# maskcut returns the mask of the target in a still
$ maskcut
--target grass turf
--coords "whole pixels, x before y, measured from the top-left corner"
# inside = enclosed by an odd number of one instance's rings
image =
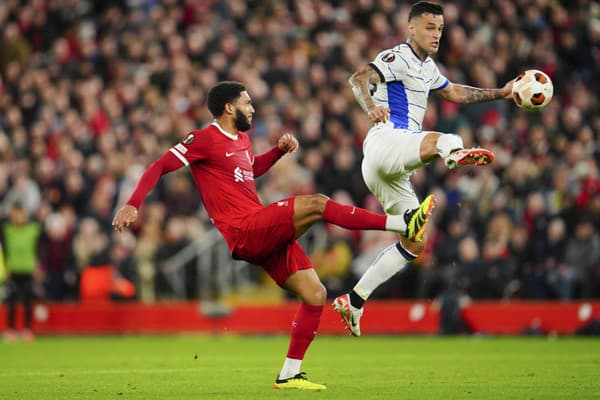
[[[0,399],[145,399],[308,399],[472,399],[600,399],[600,341],[596,339],[575,338],[409,337],[317,337],[303,365],[311,380],[329,385],[325,392],[276,391],[271,387],[285,355],[288,339],[280,336],[251,337],[221,336],[126,337],[61,337],[39,338],[33,343],[0,343]]]

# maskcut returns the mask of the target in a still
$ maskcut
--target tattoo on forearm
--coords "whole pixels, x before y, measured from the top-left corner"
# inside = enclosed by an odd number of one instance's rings
[[[464,94],[467,103],[472,103],[488,101],[495,100],[502,98],[503,96],[500,89],[485,89],[468,86],[463,86]]]
[[[364,90],[361,85],[355,85],[353,82],[352,87],[353,94],[356,100],[364,111],[367,113],[374,107],[374,103],[368,92],[368,90]]]

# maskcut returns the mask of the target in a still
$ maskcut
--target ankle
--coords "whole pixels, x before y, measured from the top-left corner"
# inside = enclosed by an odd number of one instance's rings
[[[357,294],[355,290],[352,290],[349,295],[350,301],[350,305],[355,308],[359,309],[362,308],[366,300],[361,297],[361,296]]]
[[[460,136],[453,134],[444,134],[439,137],[436,145],[436,149],[441,158],[445,159],[453,152],[464,148],[462,140]]]
[[[406,234],[407,224],[403,215],[387,215],[385,227],[385,230],[395,232],[404,235]]]

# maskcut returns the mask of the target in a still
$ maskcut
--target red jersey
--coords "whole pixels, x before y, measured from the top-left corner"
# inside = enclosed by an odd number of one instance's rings
[[[181,142],[174,146],[150,167],[141,179],[128,203],[138,208],[147,193],[154,185],[160,176],[183,166],[189,166],[205,208],[213,223],[223,235],[228,244],[232,248],[232,231],[247,217],[264,208],[257,195],[254,178],[264,174],[284,153],[277,147],[260,156],[255,157],[252,152],[249,138],[247,134],[240,132],[235,136],[225,131],[215,122],[203,129],[190,132]]]

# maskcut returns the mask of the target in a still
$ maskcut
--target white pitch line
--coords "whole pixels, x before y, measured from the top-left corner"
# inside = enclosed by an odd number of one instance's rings
[[[47,371],[13,372],[0,372],[0,377],[18,377],[22,376],[24,377],[33,376],[58,376],[86,375],[100,375],[123,374],[157,374],[172,373],[193,372],[197,372],[199,368],[184,368],[180,369],[125,369],[103,370],[75,370],[53,371]]]

